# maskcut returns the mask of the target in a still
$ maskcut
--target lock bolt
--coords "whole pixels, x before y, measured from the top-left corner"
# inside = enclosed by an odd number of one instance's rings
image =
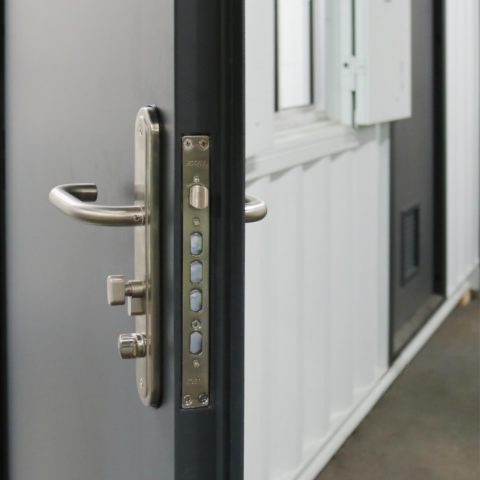
[[[201,210],[207,208],[209,204],[209,191],[207,187],[203,185],[199,184],[195,184],[190,187],[189,192],[189,203],[192,208]]]

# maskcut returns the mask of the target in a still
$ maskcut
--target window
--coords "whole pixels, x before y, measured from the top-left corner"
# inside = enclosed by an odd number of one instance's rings
[[[293,136],[300,127],[323,128],[327,110],[325,90],[326,79],[336,87],[340,85],[340,81],[330,82],[330,73],[327,69],[326,53],[336,49],[331,47],[331,29],[327,32],[327,24],[330,20],[332,6],[336,6],[338,0],[246,0],[246,156],[251,157],[261,155],[272,150],[280,136],[290,129]],[[332,99],[329,93],[329,105]],[[305,137],[310,134],[304,131]]]
[[[246,0],[246,157],[274,155],[281,146],[293,153],[293,147],[284,145],[287,135],[299,144],[315,143],[314,137],[327,136],[335,125],[338,136],[345,136],[345,145],[350,145],[351,127],[379,124],[408,117],[411,112],[411,14],[409,1],[346,0]]]
[[[312,20],[312,0],[276,0],[276,110],[279,111],[291,108],[308,106],[313,104],[313,83]]]
[[[326,0],[276,0],[275,19],[275,109],[277,113],[275,121],[277,129],[283,129],[314,122],[325,117],[324,97],[325,59],[325,8]]]

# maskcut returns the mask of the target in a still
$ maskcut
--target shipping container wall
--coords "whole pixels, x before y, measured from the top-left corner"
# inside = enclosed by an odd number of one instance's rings
[[[448,0],[446,15],[447,41],[446,49],[447,69],[447,190],[447,291],[451,294],[477,266],[479,259],[479,222],[480,216],[479,181],[480,177],[479,166],[479,140],[480,134],[479,111],[480,100],[479,93],[479,61],[480,57],[479,44],[479,0]]]
[[[369,391],[387,368],[388,328],[388,293],[389,151],[388,128],[368,128],[358,131],[359,146],[355,149],[266,175],[248,183],[248,191],[265,200],[271,209],[263,222],[248,226],[246,254],[246,433],[246,477],[250,480],[297,479],[302,470],[324,447],[329,437]]]
[[[339,445],[338,432],[354,425],[349,419],[367,414],[361,402],[380,384],[386,373],[393,378],[401,369],[390,372],[388,367],[389,321],[389,267],[390,149],[388,125],[357,129],[350,147],[334,154],[320,154],[314,162],[299,149],[298,160],[275,158],[247,160],[247,186],[249,192],[268,201],[269,215],[262,223],[247,225],[246,276],[246,387],[245,410],[245,478],[252,480],[311,480]],[[446,0],[447,116],[447,296],[455,294],[479,263],[479,4],[477,0]],[[455,300],[452,296],[447,304],[452,308]]]

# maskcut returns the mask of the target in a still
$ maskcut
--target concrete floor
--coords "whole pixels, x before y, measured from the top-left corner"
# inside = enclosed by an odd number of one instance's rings
[[[480,304],[477,298],[466,307],[458,307],[409,366],[405,370],[319,476],[316,480],[480,480]]]

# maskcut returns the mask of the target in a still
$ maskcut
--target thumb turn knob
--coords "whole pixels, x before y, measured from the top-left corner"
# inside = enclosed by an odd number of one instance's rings
[[[109,305],[125,305],[126,297],[141,298],[145,296],[146,287],[145,286],[145,282],[139,281],[126,281],[124,275],[109,275],[107,278],[107,297]]]

